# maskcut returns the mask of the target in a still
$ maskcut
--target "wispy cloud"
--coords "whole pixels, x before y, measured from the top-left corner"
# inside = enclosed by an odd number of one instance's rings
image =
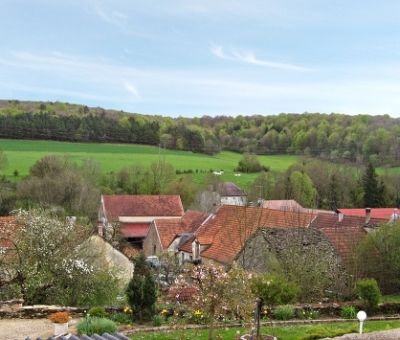
[[[300,72],[310,71],[311,69],[306,67],[294,64],[289,63],[285,63],[267,60],[258,58],[252,51],[242,51],[232,50],[228,52],[225,52],[222,46],[214,45],[210,47],[210,52],[215,56],[221,59],[239,62],[253,65],[260,66],[277,69],[293,71],[302,71]]]
[[[140,98],[140,96],[137,89],[133,84],[129,82],[125,82],[124,86],[126,90],[136,98]]]

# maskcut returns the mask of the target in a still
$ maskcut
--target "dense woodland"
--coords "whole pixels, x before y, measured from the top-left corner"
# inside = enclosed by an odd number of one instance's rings
[[[400,120],[386,115],[380,116],[307,113],[301,114],[284,114],[265,116],[245,116],[229,117],[225,116],[193,118],[174,118],[136,114],[57,102],[34,102],[0,101],[0,137],[24,139],[40,139],[93,142],[115,142],[160,145],[166,148],[213,154],[222,149],[241,152],[250,152],[258,154],[299,154],[337,161],[361,162],[370,161],[375,165],[400,165]]]

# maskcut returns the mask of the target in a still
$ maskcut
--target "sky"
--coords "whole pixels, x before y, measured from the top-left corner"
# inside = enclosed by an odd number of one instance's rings
[[[400,117],[400,0],[241,0],[0,0],[0,99],[63,101],[139,113],[175,116],[274,114],[282,112],[336,112],[352,114],[387,114]]]

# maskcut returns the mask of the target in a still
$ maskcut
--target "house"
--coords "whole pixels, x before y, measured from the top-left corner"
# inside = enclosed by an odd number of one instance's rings
[[[366,219],[371,218],[383,219],[387,221],[387,222],[391,222],[396,221],[400,219],[400,211],[396,208],[359,208],[353,209],[351,208],[347,209],[346,208],[337,210],[345,216],[352,216],[365,217]]]
[[[102,195],[101,200],[98,217],[98,235],[109,238],[117,228],[123,238],[127,239],[131,244],[139,248],[142,248],[142,243],[148,232],[151,223],[156,219],[179,219],[183,216],[184,212],[183,206],[179,195]]]
[[[225,182],[220,184],[218,188],[218,192],[220,196],[220,204],[223,205],[230,205],[245,206],[247,203],[247,194],[232,182]]]
[[[335,249],[336,254],[344,264],[348,264],[352,259],[355,254],[355,250],[360,241],[362,241],[369,231],[386,222],[386,220],[381,218],[372,218],[369,216],[351,216],[345,215],[339,211],[335,215],[329,214],[319,214],[311,224],[311,228],[318,230],[323,233]]]
[[[151,224],[147,235],[143,243],[143,249],[145,256],[158,255],[165,251],[169,251],[173,253],[177,252],[180,244],[191,238],[196,230],[209,218],[210,214],[198,211],[192,211],[188,210],[180,219],[155,219]]]
[[[179,247],[181,260],[185,261],[192,259],[193,261],[214,262],[226,265],[232,264],[242,250],[246,243],[259,228],[307,228],[316,216],[315,214],[298,212],[284,211],[253,207],[234,206],[224,205],[219,208],[216,213],[200,226],[193,236]]]

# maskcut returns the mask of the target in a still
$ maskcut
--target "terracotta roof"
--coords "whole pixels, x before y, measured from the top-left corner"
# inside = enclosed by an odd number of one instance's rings
[[[0,216],[0,247],[8,248],[13,246],[12,245],[11,241],[7,240],[8,239],[12,239],[14,236],[16,231],[17,225],[16,218],[13,216]]]
[[[371,208],[371,217],[374,218],[387,219],[385,220],[389,221],[394,213],[399,214],[399,213],[398,209],[394,208]],[[355,209],[340,209],[338,210],[344,214],[344,215],[365,217],[367,211],[363,208],[357,208]]]
[[[230,182],[225,182],[219,185],[219,194],[222,196],[246,196],[246,194],[237,186],[234,183]]]
[[[385,220],[372,218],[368,224],[368,225],[365,224],[365,217],[353,216],[344,216],[340,221],[338,215],[319,214],[311,224],[310,227],[318,229],[325,234],[337,252],[344,262],[349,261],[354,253],[355,248],[360,241],[365,237],[367,233],[363,227],[365,226],[373,226],[385,222]]]
[[[279,228],[308,227],[311,221],[315,218],[314,214],[275,210],[270,209],[249,207],[233,206],[226,205],[219,208],[214,217],[208,220],[204,225],[199,228],[196,238],[201,245],[209,245],[209,247],[202,252],[201,256],[223,263],[229,264],[233,261],[248,239],[259,228]],[[184,251],[191,252],[190,240],[179,249]]]
[[[116,221],[121,216],[182,216],[184,212],[183,206],[179,195],[102,195],[103,203],[104,201],[105,214],[110,221]]]
[[[150,223],[120,223],[120,231],[122,235],[126,238],[142,238],[146,237],[147,234],[150,226]]]
[[[187,211],[183,217],[179,219],[156,219],[154,222],[158,232],[163,249],[167,249],[171,242],[175,239],[177,235],[184,233],[192,233],[198,229],[199,227],[210,214],[202,212],[196,211]]]

